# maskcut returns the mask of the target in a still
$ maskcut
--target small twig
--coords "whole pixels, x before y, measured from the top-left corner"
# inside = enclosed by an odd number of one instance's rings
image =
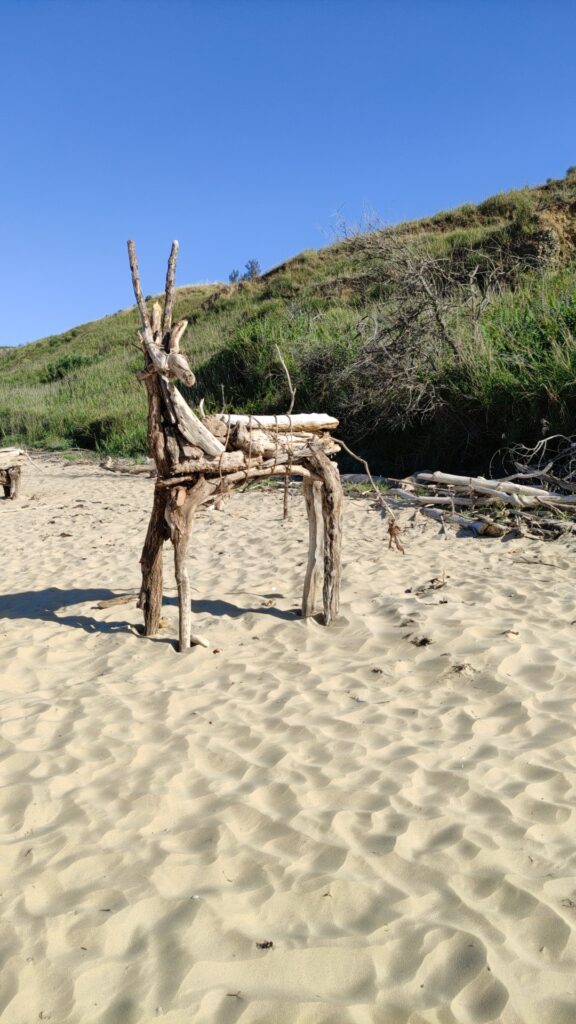
[[[293,385],[289,371],[280,349],[278,345],[275,345],[275,348],[278,360],[286,375],[291,398],[290,406],[287,411],[287,415],[291,415],[294,407],[296,395],[296,390]]]
[[[404,554],[405,550],[400,541],[399,537],[402,531],[400,527],[396,521],[390,521],[388,528],[389,542],[388,549],[392,548],[393,544],[400,552]]]
[[[372,488],[380,505],[384,508],[394,524],[397,521],[393,511],[388,502],[384,499],[373,478],[368,462],[350,449],[342,439],[334,437],[333,440],[345,450],[351,457],[364,466],[367,475]]]
[[[292,414],[295,402],[296,394],[296,390],[292,383],[289,371],[278,345],[275,348],[278,359],[286,375],[291,398],[290,404],[287,413],[288,417]],[[289,510],[289,478],[287,474],[284,481],[283,506],[283,521],[288,520]]]

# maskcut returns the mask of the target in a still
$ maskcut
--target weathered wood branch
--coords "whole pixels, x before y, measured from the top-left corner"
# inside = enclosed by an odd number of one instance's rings
[[[210,432],[199,418],[192,411],[179,391],[173,385],[168,384],[167,389],[178,427],[184,438],[201,449],[207,455],[215,456],[224,453],[225,449],[223,444]]]
[[[169,346],[169,334],[171,330],[172,324],[173,298],[176,266],[179,248],[179,244],[177,240],[173,240],[170,255],[168,262],[165,289],[165,299],[162,326],[163,343],[167,349]]]
[[[175,376],[187,386],[191,387],[195,384],[196,380],[195,376],[189,365],[187,358],[184,353],[177,350],[172,349],[167,356],[167,372],[171,375]]]
[[[141,319],[142,329],[148,340],[152,345],[154,341],[151,324],[141,288],[138,264],[134,242],[131,239],[128,243],[128,249],[133,288]]]
[[[261,464],[248,465],[235,471],[227,470],[225,474],[220,475],[216,472],[209,475],[205,472],[206,479],[224,486],[228,483],[254,479],[260,477],[282,476],[316,477],[307,467],[300,464],[282,465],[277,463],[272,466]],[[158,486],[169,488],[197,479],[199,474],[195,471],[159,480]]]
[[[180,342],[188,326],[188,319],[182,319],[173,327],[170,333],[170,351],[176,353],[180,351]]]
[[[277,465],[269,468],[252,468],[227,475],[223,481],[233,482],[254,479],[261,477],[282,476],[296,476],[309,477],[317,479],[317,476],[306,467],[301,465],[297,465],[281,466]]]

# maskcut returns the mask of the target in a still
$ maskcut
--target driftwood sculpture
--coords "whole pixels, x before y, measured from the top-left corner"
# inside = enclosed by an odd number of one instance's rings
[[[322,584],[324,622],[327,626],[338,613],[341,563],[342,489],[338,469],[328,456],[340,449],[329,433],[339,422],[326,414],[272,415],[254,416],[221,414],[213,415],[195,414],[175,385],[175,379],[191,387],[196,379],[180,346],[188,321],[172,322],[175,272],[179,243],[173,242],[168,265],[163,309],[156,301],[149,312],[142,294],[134,242],[128,243],[133,286],[141,322],[140,337],[145,355],[145,370],[140,375],[148,391],[148,447],[157,469],[153,506],[141,559],[142,583],[138,605],[143,610],[145,635],[153,635],[159,628],[163,589],[162,554],[164,540],[172,540],[179,601],[179,650],[185,650],[191,644],[191,601],[187,563],[194,513],[204,504],[214,501],[246,482],[268,477],[302,477],[309,524],[309,550],[302,605],[302,616],[313,616],[319,591]]]

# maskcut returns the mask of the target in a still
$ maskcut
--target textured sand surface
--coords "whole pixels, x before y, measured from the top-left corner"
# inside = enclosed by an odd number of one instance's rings
[[[212,645],[181,656],[173,650],[177,615],[170,557],[164,628],[155,642],[136,635],[140,614],[132,604],[98,609],[98,601],[139,588],[138,561],[151,501],[151,481],[110,475],[96,468],[52,466],[24,469],[22,501],[0,503],[2,547],[0,609],[1,732],[0,739],[0,1012],[2,1024],[137,1024],[141,1022],[243,1024],[570,1024],[576,1022],[575,671],[575,544],[443,538],[424,520],[405,532],[406,556],[388,551],[385,524],[366,502],[347,500],[342,618],[330,629],[297,617],[308,537],[300,496],[293,498],[289,527],[281,525],[281,494],[249,492],[197,521],[191,566],[195,623]]]

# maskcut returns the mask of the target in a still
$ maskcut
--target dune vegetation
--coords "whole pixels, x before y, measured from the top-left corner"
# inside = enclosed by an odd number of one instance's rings
[[[344,232],[335,243],[321,250],[308,250],[254,280],[178,289],[176,315],[190,320],[183,343],[197,376],[197,385],[187,397],[194,402],[205,396],[206,407],[268,412],[285,411],[289,401],[287,384],[275,350],[280,346],[297,389],[296,409],[332,412],[342,420],[341,434],[370,458],[377,469],[395,474],[423,467],[482,471],[495,451],[519,441],[530,444],[546,432],[576,433],[576,169],[538,188],[510,192],[398,227]],[[0,349],[0,443],[59,449],[82,447],[133,457],[145,453],[146,391],[135,375],[143,363],[137,344],[137,313],[131,309],[18,348]]]

